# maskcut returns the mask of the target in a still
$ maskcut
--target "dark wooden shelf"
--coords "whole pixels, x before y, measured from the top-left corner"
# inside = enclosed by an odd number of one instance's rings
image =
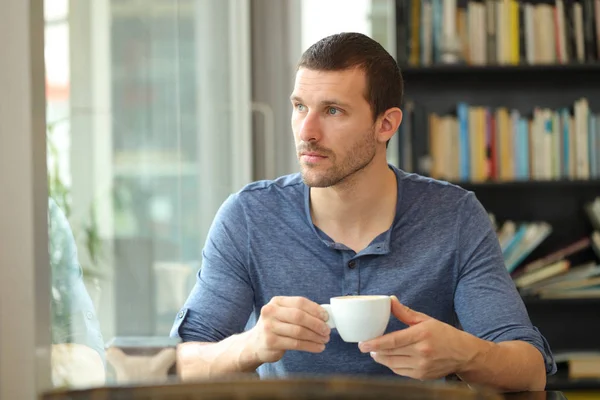
[[[559,305],[574,306],[597,307],[600,312],[600,298],[580,298],[558,299],[545,299],[537,297],[528,296],[522,298],[526,306],[540,306],[551,307]]]
[[[598,188],[599,190],[598,194],[600,197],[600,179],[592,179],[588,180],[531,180],[509,181],[497,181],[475,182],[468,181],[458,182],[451,182],[466,189],[505,188],[526,188],[530,189],[543,188],[564,189],[584,187],[589,188]]]
[[[600,63],[590,64],[546,65],[490,66],[436,65],[429,67],[405,67],[402,71],[405,88],[405,99],[410,99],[421,105],[425,105],[428,111],[443,114],[456,112],[456,103],[461,101],[471,105],[477,105],[495,108],[505,106],[518,110],[524,115],[530,115],[535,107],[547,107],[553,109],[572,106],[575,101],[583,97],[588,98],[592,110],[596,110],[600,101]]]
[[[452,65],[440,64],[422,67],[408,66],[400,67],[404,77],[415,77],[421,75],[425,76],[443,74],[450,74],[456,77],[462,75],[486,75],[486,77],[496,76],[500,74],[510,75],[517,74],[551,74],[594,73],[600,72],[600,63],[574,63],[570,64],[551,64],[529,65],[486,65],[482,66],[462,65]]]
[[[582,299],[543,299],[524,296],[523,301],[526,307],[532,323],[536,326],[548,341],[553,353],[563,352],[596,350],[600,349],[600,337],[598,333],[600,329],[600,320],[596,317],[600,310],[600,299],[596,298]]]

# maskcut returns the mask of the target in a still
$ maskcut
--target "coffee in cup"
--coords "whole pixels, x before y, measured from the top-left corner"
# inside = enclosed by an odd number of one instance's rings
[[[346,296],[334,297],[330,299],[330,304],[320,304],[329,314],[327,323],[331,328],[335,328],[345,342],[356,343],[369,340],[383,335],[388,325],[391,313],[391,297],[383,295],[358,295],[354,296]]]

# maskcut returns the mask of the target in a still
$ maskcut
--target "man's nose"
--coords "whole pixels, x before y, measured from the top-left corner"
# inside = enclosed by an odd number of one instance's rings
[[[321,136],[321,129],[319,115],[315,112],[309,111],[306,115],[301,124],[299,134],[299,138],[303,141],[307,142],[312,141],[316,141],[320,140]]]

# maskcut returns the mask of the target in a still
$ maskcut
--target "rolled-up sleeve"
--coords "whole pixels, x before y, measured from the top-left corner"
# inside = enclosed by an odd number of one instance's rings
[[[458,280],[455,295],[455,310],[461,326],[466,331],[480,338],[495,342],[517,340],[529,343],[536,347],[543,357],[547,374],[555,374],[556,366],[549,344],[542,334],[531,322],[525,306],[506,268],[498,240],[486,211],[471,191],[462,200],[459,211],[456,236],[458,253],[457,258]]]
[[[248,272],[248,232],[246,219],[239,193],[230,196],[220,208],[210,228],[202,254],[202,265],[197,277],[196,283],[186,301],[176,316],[171,332],[171,337],[178,337],[185,341],[216,342],[243,331],[254,307],[254,293]]]

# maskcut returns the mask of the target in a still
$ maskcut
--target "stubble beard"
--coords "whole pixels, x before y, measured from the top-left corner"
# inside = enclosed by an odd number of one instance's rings
[[[376,153],[376,142],[374,136],[374,130],[371,130],[370,134],[365,134],[364,139],[356,143],[348,152],[344,160],[338,164],[335,155],[328,153],[328,159],[333,165],[326,170],[319,173],[319,166],[313,166],[300,163],[302,180],[307,186],[317,188],[325,188],[339,185],[343,183],[370,164],[374,158]]]

